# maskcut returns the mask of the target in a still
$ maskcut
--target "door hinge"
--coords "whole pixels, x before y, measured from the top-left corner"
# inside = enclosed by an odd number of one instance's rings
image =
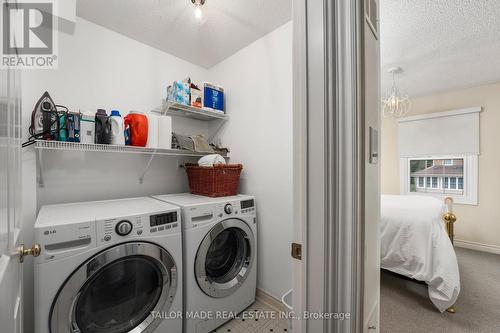
[[[291,248],[291,256],[296,259],[301,260],[302,258],[302,244],[294,243],[292,243]]]

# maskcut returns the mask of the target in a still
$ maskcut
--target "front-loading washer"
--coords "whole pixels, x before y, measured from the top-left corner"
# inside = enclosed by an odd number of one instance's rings
[[[189,194],[158,195],[155,198],[181,207],[181,211],[183,223],[184,283],[184,298],[185,310],[184,333],[206,333],[212,331],[244,310],[255,301],[257,262],[257,232],[255,198],[251,196],[241,195],[227,197],[213,198]]]
[[[79,333],[96,332],[103,333],[182,332],[182,245],[180,208],[148,197],[42,206],[35,224],[35,239],[41,246],[41,255],[35,259],[35,333]]]

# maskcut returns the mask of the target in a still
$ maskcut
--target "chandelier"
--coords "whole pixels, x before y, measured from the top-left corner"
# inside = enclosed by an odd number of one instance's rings
[[[191,1],[194,6],[194,15],[196,19],[201,20],[203,19],[203,12],[201,8],[205,4],[206,0],[191,0]]]
[[[400,67],[395,67],[388,70],[388,72],[392,74],[393,80],[392,87],[388,92],[385,99],[382,100],[383,108],[383,113],[384,117],[389,117],[389,116],[397,118],[405,115],[409,112],[411,105],[410,99],[407,94],[403,94],[397,86],[396,84],[395,77],[396,74],[401,74],[404,70]]]

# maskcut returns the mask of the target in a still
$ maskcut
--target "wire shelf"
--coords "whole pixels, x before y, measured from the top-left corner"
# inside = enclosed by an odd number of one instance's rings
[[[165,102],[162,106],[153,110],[153,112],[158,113],[162,115],[175,116],[190,118],[207,121],[216,120],[228,120],[229,117],[224,113],[185,105],[180,104],[171,102]]]
[[[201,153],[178,149],[164,149],[156,148],[140,147],[117,145],[96,144],[69,142],[57,141],[37,140],[35,146],[36,149],[56,150],[83,151],[81,152],[99,152],[122,153],[144,154],[155,155],[179,156],[190,157],[200,157],[210,154],[208,153]]]

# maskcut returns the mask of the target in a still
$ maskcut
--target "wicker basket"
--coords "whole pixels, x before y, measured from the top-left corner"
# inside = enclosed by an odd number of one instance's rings
[[[186,164],[186,171],[188,176],[190,192],[194,194],[202,195],[212,197],[219,197],[237,195],[238,191],[240,175],[243,168],[242,164],[224,165],[222,164],[211,167],[201,167],[196,164]]]

